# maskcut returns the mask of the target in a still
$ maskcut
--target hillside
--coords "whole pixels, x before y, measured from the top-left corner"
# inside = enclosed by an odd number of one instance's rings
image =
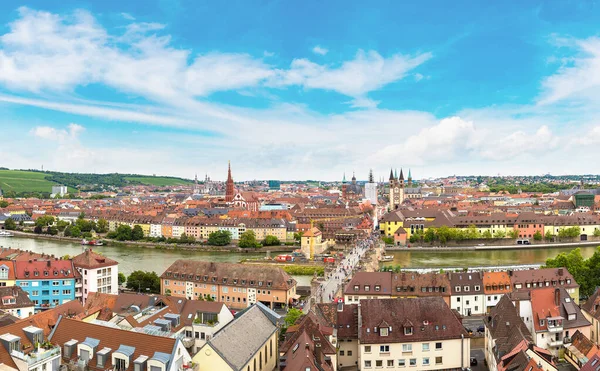
[[[5,194],[19,196],[26,196],[30,193],[44,193],[49,195],[53,185],[65,185],[69,187],[69,192],[73,192],[79,189],[81,190],[98,191],[117,188],[132,185],[146,185],[159,187],[192,184],[191,180],[174,177],[164,177],[148,176],[132,174],[93,174],[71,173],[30,171],[22,170],[0,170],[0,187]]]

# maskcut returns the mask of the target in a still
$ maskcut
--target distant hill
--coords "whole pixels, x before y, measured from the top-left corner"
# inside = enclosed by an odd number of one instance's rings
[[[98,191],[115,188],[123,187],[129,185],[147,185],[160,187],[178,185],[193,184],[191,180],[176,177],[148,176],[132,174],[92,174],[76,173],[44,172],[32,170],[0,170],[0,187],[4,193],[9,195],[14,192],[16,195],[25,196],[31,193],[45,193],[50,194],[53,185],[65,185],[69,187],[69,191],[73,192],[77,190]]]

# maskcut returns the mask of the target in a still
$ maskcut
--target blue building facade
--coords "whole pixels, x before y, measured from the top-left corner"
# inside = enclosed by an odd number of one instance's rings
[[[23,289],[34,303],[36,312],[39,311],[52,308],[72,300],[79,299],[77,292],[82,292],[77,288],[81,286],[81,281],[78,273],[74,268],[71,260],[51,259],[53,260],[40,260],[16,261],[16,285]]]

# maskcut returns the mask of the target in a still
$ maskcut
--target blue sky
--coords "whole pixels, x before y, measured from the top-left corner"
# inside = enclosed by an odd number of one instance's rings
[[[568,174],[598,173],[596,162],[600,140],[599,104],[600,90],[600,4],[596,1],[467,1],[373,2],[370,6],[354,1],[235,1],[221,2],[148,0],[144,1],[0,1],[0,128],[7,139],[0,147],[0,166],[68,171],[129,172],[190,177],[207,173],[215,179],[225,178],[227,161],[231,159],[235,179],[338,179],[354,171],[363,180],[371,167],[377,176],[385,176],[391,167],[411,168],[415,179],[457,174]]]

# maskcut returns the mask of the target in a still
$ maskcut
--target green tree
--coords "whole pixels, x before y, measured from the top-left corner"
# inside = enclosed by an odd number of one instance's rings
[[[43,229],[40,225],[36,225],[34,229],[34,233],[39,234],[41,234],[43,230]]]
[[[299,318],[304,314],[301,310],[294,308],[290,308],[287,313],[284,319],[285,323],[287,327],[294,325]]]
[[[260,247],[260,244],[257,242],[255,232],[251,230],[247,230],[246,232],[242,233],[242,234],[239,239],[238,246],[241,248],[255,248]]]
[[[220,230],[222,231],[216,231],[209,234],[208,240],[208,244],[214,246],[222,246],[229,245],[231,242],[231,233],[228,231]]]
[[[493,236],[490,230],[488,229],[486,229],[481,235],[482,238],[487,239],[492,239],[493,237]]]
[[[298,242],[302,241],[301,240],[301,238],[303,234],[303,232],[295,232],[293,236],[295,241]]]
[[[144,234],[143,230],[140,225],[134,225],[134,226],[131,233],[131,240],[136,241],[140,240],[144,238]]]
[[[390,236],[386,236],[382,237],[383,242],[387,245],[393,245],[394,243],[394,238]]]
[[[475,225],[471,225],[467,228],[466,233],[466,239],[470,239],[469,240],[473,239],[477,239],[481,238],[481,234],[480,233],[477,229]]]
[[[540,230],[536,231],[533,235],[534,240],[537,241],[541,241],[543,237],[541,232],[539,231]]]
[[[593,236],[596,237],[600,237],[600,229],[595,229],[593,233]]]
[[[554,258],[547,259],[546,263],[546,267],[553,268],[558,268],[562,267],[566,268],[580,286],[580,294],[587,296],[591,295],[591,294],[595,288],[593,280],[590,280],[591,271],[587,261],[583,257],[579,248],[567,252],[563,252],[559,254]],[[599,252],[598,248],[595,253],[595,254]],[[600,262],[600,256],[598,260]]]
[[[46,229],[46,233],[52,235],[57,235],[58,233],[58,228],[54,226],[48,226]]]
[[[184,233],[180,236],[179,241],[180,243],[189,244],[191,244],[195,242],[195,240],[194,236],[188,235],[185,233]]]
[[[281,245],[281,243],[279,239],[275,236],[269,235],[268,234],[262,242],[262,245],[265,246],[277,246]]]
[[[156,294],[160,293],[160,279],[155,272],[151,272],[136,270],[131,273],[127,279],[126,287],[132,290],[147,293],[152,293]]]
[[[508,233],[509,238],[513,239],[517,239],[519,236],[519,230],[515,228]]]
[[[115,239],[119,240],[120,241],[128,241],[132,240],[132,235],[133,231],[131,227],[128,225],[122,224],[117,227]]]
[[[96,231],[99,233],[107,233],[109,228],[109,224],[106,219],[101,218],[101,219],[98,220],[96,227],[97,227]]]
[[[0,208],[5,208],[9,205],[8,201],[4,200],[0,200]]]
[[[554,241],[555,235],[551,232],[553,231],[547,231],[549,232],[545,233],[544,238],[546,241]]]
[[[436,240],[437,238],[437,236],[434,228],[428,228],[425,232],[423,236],[423,240],[428,243],[430,243]]]
[[[499,239],[505,238],[506,236],[506,232],[503,230],[499,230],[494,233],[494,238]]]
[[[70,225],[70,223],[66,221],[63,220],[59,220],[56,222],[56,226],[59,231],[62,232],[64,231],[66,227]]]
[[[126,282],[127,278],[124,273],[120,272],[118,274],[118,284],[121,285],[125,282]]]
[[[15,230],[17,227],[16,222],[11,218],[7,218],[4,223],[4,226],[6,230]]]
[[[53,224],[55,220],[53,216],[49,215],[45,215],[36,219],[35,225],[43,228]]]
[[[75,237],[75,238],[80,237],[82,233],[79,227],[75,225],[70,227],[70,236]],[[65,230],[65,237],[66,235],[66,228]]]

